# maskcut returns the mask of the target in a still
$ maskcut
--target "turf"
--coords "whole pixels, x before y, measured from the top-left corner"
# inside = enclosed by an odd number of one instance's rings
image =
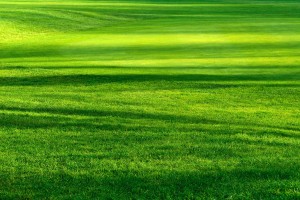
[[[212,0],[194,1],[88,1],[80,0],[18,1],[0,0],[0,199],[300,199],[300,191],[300,4],[299,0],[231,1]]]

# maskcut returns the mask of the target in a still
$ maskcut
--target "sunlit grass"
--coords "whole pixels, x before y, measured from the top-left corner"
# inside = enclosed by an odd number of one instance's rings
[[[55,1],[16,1],[0,0],[0,199],[209,199],[300,199],[300,161],[300,103],[299,98],[300,74],[300,5],[298,1],[221,1],[196,1],[192,2],[148,0],[142,1],[87,1],[81,0]]]

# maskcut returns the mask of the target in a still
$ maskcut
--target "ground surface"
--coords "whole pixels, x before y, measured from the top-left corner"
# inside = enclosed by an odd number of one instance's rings
[[[216,1],[129,1],[125,2],[105,1],[20,1],[0,0],[0,199],[130,199],[300,199],[300,100],[300,1]]]

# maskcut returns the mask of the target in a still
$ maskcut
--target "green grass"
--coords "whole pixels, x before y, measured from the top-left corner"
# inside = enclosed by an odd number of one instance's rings
[[[214,0],[192,1],[88,1],[80,0],[18,1],[0,0],[0,199],[205,199],[300,199],[300,4],[299,0],[231,1]]]

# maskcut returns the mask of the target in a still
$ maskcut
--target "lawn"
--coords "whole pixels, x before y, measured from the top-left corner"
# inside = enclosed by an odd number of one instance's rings
[[[27,0],[0,0],[0,199],[226,199],[300,199],[300,0],[294,0],[222,0],[175,1],[145,0],[112,1],[80,0]]]

